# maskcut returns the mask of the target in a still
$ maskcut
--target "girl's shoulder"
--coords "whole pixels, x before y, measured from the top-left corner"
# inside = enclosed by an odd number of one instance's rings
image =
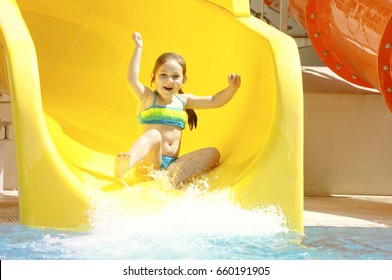
[[[187,101],[192,98],[195,98],[195,95],[190,93],[182,93],[177,95],[184,101]]]
[[[187,105],[189,98],[190,94],[186,93],[181,93],[176,95],[179,97],[182,102],[185,108],[186,104]]]
[[[188,103],[188,102],[199,98],[200,97],[194,94],[188,93],[184,93],[179,95],[181,97],[185,104]]]

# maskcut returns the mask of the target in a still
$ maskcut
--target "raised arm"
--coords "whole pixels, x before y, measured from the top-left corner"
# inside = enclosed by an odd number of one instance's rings
[[[241,84],[241,77],[234,73],[228,76],[228,81],[229,85],[226,88],[212,96],[197,96],[189,94],[184,95],[186,98],[186,107],[194,109],[205,109],[221,107],[230,101],[237,91]]]
[[[140,65],[143,45],[141,34],[137,32],[133,33],[132,38],[134,42],[134,50],[133,55],[129,64],[128,71],[128,82],[132,90],[136,97],[140,100],[143,98],[145,91],[145,87],[139,80]]]

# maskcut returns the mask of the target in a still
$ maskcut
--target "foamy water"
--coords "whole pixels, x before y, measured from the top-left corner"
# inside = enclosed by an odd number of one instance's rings
[[[230,197],[228,189],[212,192],[206,190],[202,190],[197,187],[189,187],[184,194],[170,202],[159,212],[147,215],[133,215],[115,207],[111,204],[97,204],[92,215],[93,232],[96,234],[104,234],[108,233],[116,235],[139,236],[148,236],[152,235],[159,236],[171,236],[218,235],[266,235],[287,232],[286,222],[279,209],[275,206],[269,206],[261,209],[247,210],[243,209],[239,206],[234,204]]]
[[[48,229],[28,229],[22,226],[15,227],[9,241],[5,240],[5,244],[14,244],[5,246],[4,256],[12,256],[15,250],[21,252],[28,259],[32,258],[47,259],[239,259],[260,258],[264,255],[274,253],[280,248],[282,252],[288,252],[287,247],[297,246],[297,235],[291,233],[286,226],[286,221],[279,208],[273,205],[257,209],[249,210],[243,209],[234,203],[227,188],[209,192],[209,184],[207,179],[198,179],[192,184],[180,195],[176,196],[157,211],[142,214],[130,212],[116,204],[116,200],[110,199],[110,194],[106,194],[94,201],[90,213],[91,229],[85,233],[65,232]],[[127,195],[137,194],[143,190],[136,186],[132,186],[124,190]],[[14,243],[13,236],[23,239]],[[151,188],[152,195],[156,195],[154,188]],[[22,234],[27,229],[30,233]],[[162,177],[155,180],[162,181]]]
[[[232,201],[227,189],[211,192],[207,190],[209,185],[205,181],[203,186],[191,187],[186,192],[169,203],[158,212],[142,215],[137,215],[128,213],[109,200],[102,200],[91,213],[92,228],[87,232],[71,232],[48,229],[32,228],[17,224],[0,224],[0,259],[75,259],[142,260],[147,259],[160,260],[193,259],[197,260],[262,259],[390,259],[392,255],[391,240],[391,229],[377,228],[347,228],[305,227],[302,244],[297,233],[290,232],[285,226],[286,221],[277,207],[272,206],[251,210],[242,209]]]
[[[70,258],[79,252],[83,252],[83,258],[94,259],[108,258],[155,259],[191,258],[196,259],[221,258],[227,255],[232,255],[228,258],[235,258],[236,254],[251,254],[258,246],[277,235],[289,233],[286,222],[279,209],[274,206],[251,210],[242,209],[231,200],[228,189],[221,190],[212,192],[208,191],[208,182],[199,180],[198,185],[191,186],[180,196],[175,198],[158,212],[141,215],[135,215],[117,207],[109,200],[101,200],[95,206],[91,214],[92,229],[87,234],[76,234],[58,235],[48,234],[45,238],[45,243],[53,247],[61,248],[62,254]],[[135,186],[132,191],[138,192]],[[246,251],[241,247],[245,245]]]

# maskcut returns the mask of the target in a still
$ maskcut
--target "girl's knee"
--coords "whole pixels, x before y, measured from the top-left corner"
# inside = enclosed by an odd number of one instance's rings
[[[216,164],[218,164],[220,160],[220,152],[214,147],[209,147],[204,149],[206,151],[204,151],[207,157],[208,157],[210,162],[212,163],[216,162]]]
[[[212,147],[207,147],[209,148],[204,148],[196,152],[198,155],[197,165],[199,163],[203,170],[209,170],[213,168],[219,164],[220,160],[220,154],[218,150],[216,148]]]

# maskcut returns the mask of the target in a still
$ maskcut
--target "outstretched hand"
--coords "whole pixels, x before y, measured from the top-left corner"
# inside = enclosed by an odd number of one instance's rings
[[[233,89],[237,90],[241,85],[241,77],[238,75],[234,73],[233,73],[228,76],[229,87],[230,85]]]
[[[141,48],[143,47],[143,43],[141,34],[138,32],[134,32],[132,36],[132,38],[136,47],[140,47]]]

